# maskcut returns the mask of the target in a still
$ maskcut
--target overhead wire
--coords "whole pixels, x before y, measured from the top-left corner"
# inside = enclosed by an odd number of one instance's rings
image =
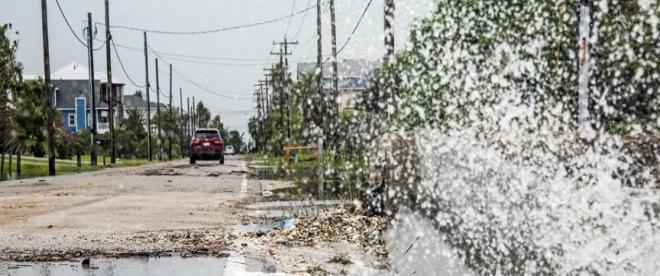
[[[229,95],[215,91],[211,89],[207,88],[200,84],[194,81],[182,73],[176,68],[173,68],[174,73],[175,73],[187,82],[208,93],[224,98],[236,100],[251,100],[251,98],[245,98],[234,96]],[[157,51],[156,51],[150,46],[148,46],[148,47],[152,53],[153,53],[157,56],[165,63],[169,65],[170,63],[166,59],[159,55]]]
[[[147,86],[145,85],[138,85],[130,76],[127,71],[121,58],[118,53],[118,51],[114,42],[114,40],[111,40],[111,41],[114,51],[116,57],[124,74],[131,83],[135,86],[139,88],[143,88]]]
[[[216,57],[206,56],[194,55],[178,53],[162,51],[157,51],[160,55],[171,58],[182,57],[182,58],[197,59],[213,60],[222,61],[264,61],[268,62],[272,59],[268,58],[266,59],[254,58],[243,58],[221,57]],[[141,48],[135,47],[119,44],[116,44],[118,47],[141,52],[145,49]]]
[[[79,43],[81,43],[84,47],[88,47],[87,43],[84,42],[76,33],[69,22],[68,19],[64,13],[62,8],[59,2],[59,0],[55,0],[57,6],[60,12],[60,13],[64,20],[70,31]]]
[[[291,15],[288,19],[287,27],[286,28],[285,32],[285,36],[287,35],[292,21],[293,15],[295,8],[296,4],[296,0],[293,0],[291,10]],[[305,11],[305,15],[306,13],[308,11]]]
[[[305,22],[307,17],[308,12],[305,12],[302,19],[300,24],[298,28],[298,29],[293,37],[294,41],[297,38],[300,33]],[[309,8],[311,4],[311,0],[308,0],[307,7]],[[309,9],[308,10],[309,12]]]
[[[133,31],[137,31],[157,34],[176,35],[195,35],[215,33],[230,31],[259,26],[262,25],[269,24],[285,20],[303,13],[316,7],[316,5],[303,9],[292,14],[276,18],[258,22],[247,24],[224,27],[209,30],[195,31],[167,31],[143,28],[128,26],[114,25],[110,25],[110,28],[121,29]],[[104,26],[104,23],[98,23]]]
[[[366,7],[365,8],[357,22],[351,33],[342,46],[338,51],[338,54],[342,52],[349,43],[359,27],[364,17],[368,11],[373,1],[374,0],[369,0]]]
[[[352,31],[343,44],[336,53],[339,54],[343,52],[343,51],[347,46],[350,42],[353,36],[356,32],[359,27],[360,26],[363,19],[370,7],[373,1],[374,0],[369,0],[369,1],[366,6],[357,22]],[[333,56],[328,56],[323,63],[325,63],[331,60]]]

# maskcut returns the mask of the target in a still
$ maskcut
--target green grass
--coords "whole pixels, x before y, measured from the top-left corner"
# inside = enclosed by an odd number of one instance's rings
[[[97,167],[90,166],[91,158],[88,154],[87,156],[81,156],[81,168],[77,167],[76,161],[75,159],[67,160],[56,159],[56,171],[58,175],[73,174],[77,173],[97,171],[105,168],[114,167],[128,167],[139,166],[149,164],[149,160],[128,160],[118,159],[116,164],[114,166],[110,166],[110,158],[106,156],[106,166],[103,166],[103,160],[101,155],[97,159]],[[48,162],[47,158],[39,158],[28,156],[22,156],[21,165],[21,174],[20,179],[48,176]],[[9,179],[9,156],[5,154],[4,171],[4,179]],[[20,178],[17,175],[17,169],[16,156],[13,156],[11,172],[12,171],[13,176],[11,177],[14,179]]]

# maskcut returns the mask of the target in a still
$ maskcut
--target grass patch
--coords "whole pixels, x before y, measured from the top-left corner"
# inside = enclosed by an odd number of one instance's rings
[[[106,156],[106,166],[103,166],[103,162],[102,157],[97,158],[97,162],[98,166],[91,166],[91,157],[88,155],[81,157],[81,167],[78,167],[75,159],[67,160],[56,159],[56,171],[57,175],[62,175],[97,171],[105,168],[116,167],[131,167],[149,164],[148,160],[137,159],[135,160],[125,159],[127,160],[118,159],[114,166],[110,166],[110,158]],[[24,179],[48,176],[48,159],[29,156],[21,156],[21,173],[20,178],[17,174],[17,164],[15,154],[12,158],[11,170],[12,174],[10,178],[9,171],[9,155],[5,155],[4,166],[4,175],[0,179],[4,180],[11,179]]]

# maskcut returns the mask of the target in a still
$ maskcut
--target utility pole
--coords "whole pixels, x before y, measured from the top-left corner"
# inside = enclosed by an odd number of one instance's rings
[[[115,95],[113,87],[111,64],[111,40],[109,12],[109,0],[105,0],[105,20],[106,30],[105,29],[106,36],[106,56],[107,78],[107,85],[106,89],[109,98],[108,101],[109,126],[110,136],[110,144],[111,164],[116,164],[115,134],[114,123],[114,113]]]
[[[384,18],[385,40],[385,57],[389,58],[393,56],[395,50],[394,29],[395,9],[395,5],[394,0],[384,0]]]
[[[184,151],[184,145],[185,129],[183,119],[183,103],[182,92],[182,88],[180,88],[180,110],[181,130],[180,150],[180,157],[183,157]]]
[[[280,105],[283,113],[283,108],[286,102],[287,126],[287,144],[292,144],[291,125],[291,94],[289,90],[288,83],[288,56],[293,54],[288,51],[288,45],[296,45],[299,43],[297,41],[293,42],[288,42],[286,35],[283,42],[274,42],[275,45],[280,44],[280,65],[283,73],[282,80],[282,94],[280,98]],[[277,54],[276,52],[271,54]]]
[[[191,136],[191,118],[190,103],[190,99],[191,98],[187,97],[187,105],[186,122],[186,131],[188,136]]]
[[[579,71],[578,80],[578,87],[579,91],[578,96],[578,116],[579,134],[582,139],[591,140],[594,135],[591,123],[591,118],[589,110],[590,99],[589,82],[591,71],[590,49],[591,19],[592,0],[580,0],[579,19],[579,38],[578,45],[579,49],[578,62]]]
[[[265,86],[265,104],[266,104],[265,108],[265,112],[266,116],[270,113],[271,109],[270,110],[269,95],[269,81],[268,79],[269,75],[265,75],[265,82],[264,80]]]
[[[158,159],[159,161],[163,161],[163,157],[162,138],[161,125],[162,121],[160,111],[160,97],[159,74],[159,62],[158,58],[155,59],[155,63],[156,89],[157,105],[156,109],[157,123],[157,133]]]
[[[331,29],[332,54],[333,82],[333,99],[331,102],[331,108],[332,112],[329,112],[333,115],[333,122],[330,127],[331,132],[331,136],[333,140],[335,149],[335,158],[339,157],[338,156],[338,151],[339,147],[338,142],[338,130],[340,117],[339,114],[339,103],[338,70],[337,50],[336,27],[335,4],[335,0],[330,0]]]
[[[324,150],[323,141],[324,137],[323,130],[323,111],[324,99],[322,83],[323,70],[322,49],[322,23],[321,0],[317,0],[317,61],[315,74],[317,86],[317,95],[315,95],[315,101],[314,108],[316,112],[313,112],[315,120],[317,140],[318,159],[320,165],[318,169],[318,200],[324,200],[324,170],[322,167],[324,156]]]
[[[261,141],[265,141],[264,120],[264,116],[262,112],[263,106],[262,104],[263,100],[262,98],[263,86],[260,82],[259,84],[254,86],[259,86],[259,90],[255,91],[255,94],[254,94],[257,98],[257,108],[261,133]],[[262,144],[262,152],[263,152],[265,148],[265,144]]]
[[[169,74],[170,72],[169,78],[170,76],[169,83],[169,102],[170,124],[171,124],[168,135],[169,139],[168,146],[168,160],[172,160],[172,143],[174,131],[173,132],[175,125],[174,119],[174,115],[172,103],[173,98],[172,89],[173,89],[172,84],[172,64],[170,64],[169,69],[170,69]]]
[[[45,85],[46,101],[47,123],[47,133],[48,155],[48,171],[50,176],[56,175],[54,145],[54,115],[51,96],[51,76],[50,69],[49,46],[48,30],[47,9],[47,0],[41,0],[42,31],[43,52],[44,62],[44,75]]]
[[[144,45],[145,67],[145,88],[147,112],[147,131],[148,135],[147,140],[147,153],[149,161],[153,161],[151,146],[151,139],[152,135],[151,128],[151,117],[150,98],[149,93],[150,93],[149,70],[149,66],[147,36],[146,32],[144,32]]]
[[[195,96],[193,96],[192,103],[191,111],[192,117],[192,123],[191,136],[194,135],[194,132],[196,128],[195,115],[196,111],[195,110]]]
[[[92,17],[91,13],[87,13],[88,22],[87,29],[87,38],[89,70],[89,90],[91,94],[91,98],[92,106],[91,110],[92,118],[91,145],[91,166],[97,166],[97,149],[96,145],[97,125],[96,98],[95,94],[94,75],[93,43]]]

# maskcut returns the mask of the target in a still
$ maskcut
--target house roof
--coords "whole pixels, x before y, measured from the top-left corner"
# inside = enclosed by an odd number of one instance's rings
[[[53,79],[52,83],[54,84],[56,97],[54,100],[56,108],[73,108],[75,105],[75,99],[79,97],[85,97],[87,100],[88,107],[91,106],[91,99],[89,91],[89,84],[88,80],[67,80]],[[99,80],[95,80],[94,85],[96,93],[96,106],[100,108],[107,108],[107,103],[101,101],[100,96],[101,84]]]
[[[338,62],[339,89],[366,88],[368,81],[374,72],[379,68],[380,64],[379,62],[364,60],[366,59],[348,59]],[[307,63],[297,63],[297,69],[298,75],[313,73],[316,69],[316,63],[312,62]],[[323,64],[323,79],[332,79],[332,62],[327,62]]]
[[[346,59],[338,62],[338,75],[341,77],[350,77],[367,76],[369,75],[380,66],[380,62],[371,61],[363,59]],[[298,63],[297,68],[298,74],[313,73],[316,69],[316,62],[308,62],[306,63]],[[324,77],[332,77],[332,62],[324,62],[323,65],[323,73]]]
[[[124,103],[124,109],[128,110],[129,109],[135,109],[133,108],[142,109],[146,109],[147,107],[147,102],[139,95],[125,95],[123,105]],[[154,102],[150,102],[150,108],[152,109],[156,109],[157,104]],[[161,103],[161,108],[168,106],[162,103]]]
[[[89,69],[85,66],[78,62],[74,61],[55,71],[51,73],[51,80],[89,80]],[[102,83],[107,83],[107,74],[104,72],[95,72],[94,79],[99,81]],[[39,78],[43,78],[43,75],[24,75],[22,79],[29,80],[35,80]],[[120,85],[124,85],[123,81],[118,79],[113,76],[113,84]]]

